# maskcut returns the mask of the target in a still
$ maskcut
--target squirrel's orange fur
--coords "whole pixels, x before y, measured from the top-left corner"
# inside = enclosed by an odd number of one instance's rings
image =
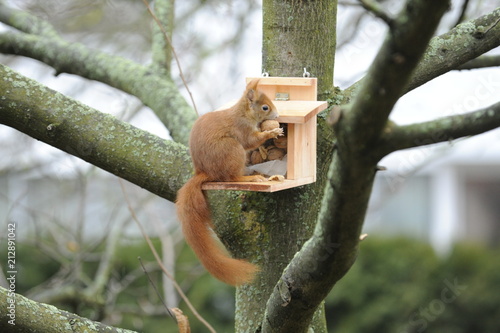
[[[260,123],[267,119],[274,119],[279,116],[271,100],[264,94],[257,89],[258,79],[254,79],[248,84],[242,97],[234,106],[226,110],[208,113],[198,118],[193,127],[190,137],[190,152],[194,166],[195,174],[178,192],[176,205],[179,218],[182,224],[182,229],[186,240],[207,270],[214,276],[223,282],[233,285],[240,285],[252,281],[258,267],[244,260],[231,258],[224,249],[218,245],[211,232],[212,225],[210,209],[206,198],[202,190],[202,183],[212,181],[265,181],[264,177],[259,175],[249,176],[244,176],[246,150],[255,149],[269,139],[282,135],[283,130],[279,128],[262,132],[259,127]]]

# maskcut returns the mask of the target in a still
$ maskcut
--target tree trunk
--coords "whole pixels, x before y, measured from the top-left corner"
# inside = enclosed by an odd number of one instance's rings
[[[312,234],[316,223],[327,173],[333,150],[333,132],[321,115],[318,124],[318,174],[316,183],[274,193],[236,192],[227,193],[213,192],[209,194],[218,234],[231,252],[236,256],[243,254],[262,268],[254,284],[237,288],[235,325],[237,332],[254,332],[259,330],[265,311],[267,300],[283,271],[295,254]],[[264,18],[263,69],[273,76],[302,76],[304,67],[313,76],[318,78],[318,92],[330,95],[333,87],[333,77],[336,18],[336,1],[300,1],[264,0],[263,7]],[[319,307],[311,325],[315,332],[327,332],[323,307]]]
[[[331,93],[333,86],[333,78],[336,41],[336,23],[337,1],[325,0],[308,1],[286,0],[263,0],[263,69],[272,76],[295,77],[303,75],[305,69],[314,77],[318,77],[318,94],[320,100]]]

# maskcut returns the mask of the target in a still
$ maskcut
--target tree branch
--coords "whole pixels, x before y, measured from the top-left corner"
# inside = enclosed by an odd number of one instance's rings
[[[162,22],[156,15],[148,4],[147,0],[143,0],[143,2],[156,23],[156,28],[161,31],[163,38],[163,44],[160,44],[158,40],[158,32],[156,35],[156,41],[153,45],[153,62],[152,66],[153,70],[157,68],[160,72],[165,73],[170,69],[170,61],[172,55],[175,60],[181,78],[186,89],[190,96],[193,107],[197,115],[199,115],[195,102],[186,80],[179,60],[175,50],[172,45],[170,35],[172,27],[167,31]],[[173,21],[173,14],[164,13],[168,5],[170,5],[169,9],[173,12],[173,2],[172,0],[168,3],[155,3],[158,5],[162,5],[166,7],[159,10],[162,15],[164,20],[167,15],[170,15]],[[160,52],[164,52],[161,57]],[[161,46],[161,50],[157,48]],[[168,49],[165,47],[168,46]]]
[[[154,11],[159,24],[155,24],[153,26],[152,62],[151,66],[156,69],[165,71],[169,74],[172,58],[172,47],[166,37],[171,39],[174,26],[174,0],[159,0],[161,1],[156,1]],[[162,25],[163,29],[158,25]]]
[[[95,299],[100,299],[104,293],[105,289],[108,284],[117,256],[117,252],[120,246],[120,242],[123,237],[123,232],[127,219],[120,219],[114,223],[111,230],[107,235],[105,245],[105,249],[102,254],[97,271],[94,276],[91,284],[84,289],[83,293],[87,295],[87,297]]]
[[[140,186],[166,199],[174,201],[178,188],[188,179],[190,160],[186,147],[171,141],[164,140],[107,114],[102,113],[47,88],[35,81],[22,76],[7,67],[0,65],[0,123],[14,128],[32,137],[75,156]]]
[[[487,52],[500,45],[500,24],[497,23],[500,18],[500,7],[492,12],[475,19],[459,25],[448,32],[439,36],[432,38],[426,51],[423,57],[412,76],[406,88],[406,93],[439,76],[451,70],[455,69],[459,66]],[[365,79],[363,78],[344,91],[347,96],[355,96]]]
[[[143,103],[152,109],[169,130],[173,139],[181,143],[188,144],[189,131],[196,118],[195,112],[186,102],[175,85],[169,78],[146,67],[121,57],[110,55],[100,51],[90,49],[80,43],[68,43],[52,32],[46,33],[50,30],[48,22],[36,24],[45,28],[41,29],[28,29],[30,19],[39,22],[43,21],[31,15],[0,5],[1,20],[7,24],[13,24],[14,26],[30,33],[23,33],[7,32],[0,35],[0,52],[4,53],[24,56],[39,60],[54,68],[57,74],[62,73],[75,74],[93,80],[99,81],[138,97]],[[23,20],[16,19],[21,16]]]
[[[371,0],[358,0],[361,4],[363,8],[370,12],[377,17],[383,20],[388,26],[392,26],[393,22],[393,20],[388,13],[384,11],[383,7],[378,2]]]
[[[465,18],[469,3],[469,0],[464,0],[464,1],[461,8],[459,17],[457,19],[455,26],[463,22],[464,18]]]
[[[381,156],[384,156],[394,151],[404,149],[448,141],[466,136],[476,135],[500,127],[500,102],[488,107],[473,112],[445,117],[426,122],[402,126],[394,126],[388,127],[378,144],[380,148]]]
[[[133,333],[134,331],[108,326],[76,315],[56,308],[48,304],[38,303],[4,288],[0,286],[0,304],[5,307],[0,313],[0,331],[5,332],[27,332],[50,333],[83,332],[105,332],[128,333]]]
[[[500,7],[492,12],[478,18],[459,25],[448,32],[432,39],[422,61],[416,69],[411,81],[407,88],[408,92],[435,78],[491,50],[500,45],[500,24],[497,23],[500,18]]]
[[[0,2],[0,21],[6,24],[23,32],[36,35],[43,36],[51,38],[60,38],[60,37],[56,30],[48,22],[30,14],[7,6]]]
[[[356,257],[360,234],[374,178],[377,161],[368,153],[381,134],[393,105],[402,94],[412,72],[424,51],[438,22],[448,6],[448,1],[408,1],[406,7],[395,19],[390,32],[363,82],[362,87],[348,110],[344,109],[335,129],[338,140],[329,172],[321,209],[313,236],[304,245],[291,261],[274,290],[267,304],[266,313],[263,323],[263,332],[306,332],[314,311],[335,284],[350,268]]]
[[[500,67],[500,55],[492,56],[487,56],[485,55],[469,61],[457,67],[456,70],[469,70],[482,68],[493,67]]]
[[[385,126],[388,117],[398,99],[404,94],[406,86],[426,47],[435,29],[435,24],[419,24],[405,23],[404,20],[420,20],[424,17],[431,22],[438,22],[443,12],[434,9],[445,9],[446,1],[436,1],[436,8],[430,7],[430,11],[419,12],[417,17],[412,15],[413,7],[423,10],[425,8],[418,8],[418,3],[414,1],[408,1],[406,12],[400,13],[394,24],[394,28],[390,30],[390,35],[376,57],[363,81],[358,94],[348,112],[344,112],[344,120],[342,126],[352,133],[344,137],[348,140],[344,144],[349,147],[352,155],[352,149],[359,149],[362,154],[366,153],[366,145],[377,139]]]

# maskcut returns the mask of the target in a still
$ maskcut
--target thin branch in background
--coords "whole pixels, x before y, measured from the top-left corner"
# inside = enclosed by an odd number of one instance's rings
[[[492,29],[496,27],[500,21],[500,16],[496,21],[491,24],[488,28],[484,30],[483,35],[487,33]]]
[[[96,297],[101,294],[102,294],[109,280],[113,267],[114,262],[118,249],[126,221],[126,219],[122,219],[113,225],[106,238],[104,254],[102,254],[97,271],[92,280],[92,284],[86,288],[85,292]]]
[[[340,0],[338,1],[338,5],[343,6],[348,6],[353,7],[360,6],[360,4],[355,2],[348,1],[344,1]]]
[[[199,116],[199,114],[192,94],[189,88],[181,67],[179,59],[170,39],[165,29],[160,21],[154,13],[150,6],[149,5],[146,0],[142,0],[147,9],[150,14],[155,21],[162,32],[166,40],[170,47],[178,68],[179,72],[179,74],[188,93],[190,97],[194,109],[198,116]]]
[[[167,228],[161,226],[166,225],[158,219],[154,219],[153,223],[157,232],[157,234],[161,244],[161,248],[162,258],[165,265],[174,275],[175,258],[174,239]],[[176,307],[178,304],[178,298],[176,293],[173,284],[169,278],[163,275],[163,291],[164,297],[168,306],[172,308]],[[182,241],[182,237],[175,237],[180,241]]]
[[[161,259],[158,254],[150,238],[146,233],[144,228],[137,217],[134,210],[131,205],[123,183],[122,179],[118,178],[128,208],[130,212],[131,216],[138,226],[142,234],[154,256],[158,264],[169,279],[171,279],[177,291],[181,297],[186,303],[189,308],[198,319],[201,322],[207,327],[210,332],[216,333],[215,329],[199,314],[181,288],[170,273],[163,264]]]
[[[159,299],[167,311],[168,314],[177,322],[176,318],[174,314],[171,310],[166,304],[163,299],[151,277],[145,267],[140,256],[138,259],[142,268],[143,271],[147,277],[151,285],[155,291]]]
[[[58,33],[51,24],[46,21],[35,16],[9,7],[4,4],[4,1],[0,1],[0,21],[17,29],[21,31],[26,33],[31,34],[42,36],[49,38],[60,38]]]
[[[390,14],[386,13],[380,4],[374,1],[370,0],[359,0],[359,1],[363,7],[377,17],[383,20],[390,28],[393,24],[393,19],[388,15]]]
[[[188,319],[179,308],[169,308],[164,301],[161,296],[155,284],[152,280],[144,265],[143,264],[142,260],[139,256],[138,259],[144,272],[148,278],[149,281],[156,293],[162,303],[170,316],[175,320],[179,330],[179,333],[189,333],[191,332],[189,323]]]
[[[9,288],[9,283],[6,278],[5,274],[4,274],[2,269],[0,269],[0,287],[7,289]]]
[[[365,16],[365,12],[360,12],[350,19],[350,23],[344,27],[345,31],[343,35],[344,36],[338,36],[337,46],[337,50],[345,46],[351,42],[360,30],[359,28],[362,21]]]
[[[456,26],[458,25],[464,21],[470,0],[464,0],[460,13],[460,14],[454,26]]]
[[[495,55],[497,56],[481,56],[475,59],[469,61],[457,67],[456,70],[469,70],[482,68],[493,67],[500,67],[500,55]]]
[[[500,102],[481,109],[472,112],[444,117],[429,121],[409,125],[395,126],[381,137],[379,148],[382,153],[381,155],[384,156],[394,151],[453,140],[457,138],[480,134],[493,129],[500,127]]]
[[[498,43],[496,33],[490,33],[499,23],[500,7],[491,12],[469,21],[475,28],[474,32],[464,34],[461,28],[456,27],[441,35],[433,37],[428,45],[432,46],[426,51],[426,55],[421,61],[413,73],[409,83],[405,89],[406,93],[443,74],[455,69],[459,66],[497,47]],[[348,96],[354,96],[359,90],[366,78],[363,78],[344,90],[344,94]],[[451,52],[447,52],[453,48],[453,54],[458,56],[450,56]],[[449,44],[451,40],[453,43]]]

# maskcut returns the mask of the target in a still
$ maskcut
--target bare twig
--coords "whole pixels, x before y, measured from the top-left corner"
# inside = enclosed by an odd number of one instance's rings
[[[484,30],[483,34],[486,34],[491,30],[497,26],[500,21],[500,17],[498,17],[495,22],[493,22],[488,28]]]
[[[176,141],[184,144],[188,143],[189,129],[197,118],[193,108],[179,92],[178,88],[172,80],[146,66],[122,57],[113,55],[97,50],[91,49],[80,43],[70,43],[58,36],[48,37],[44,34],[40,35],[27,29],[28,23],[19,27],[29,32],[16,32],[9,30],[0,34],[0,53],[11,54],[28,57],[39,60],[55,69],[57,74],[64,73],[75,74],[91,80],[96,80],[138,97],[145,105],[151,108],[162,122],[169,130],[171,137]],[[27,20],[40,20],[33,15],[9,8],[4,9],[4,5],[0,4],[0,21],[15,27],[20,24],[17,18],[21,15]]]
[[[383,20],[390,28],[393,24],[393,18],[390,17],[388,13],[384,11],[380,4],[375,1],[369,0],[359,0],[363,8],[370,12],[377,17]]]
[[[471,60],[456,68],[456,70],[469,70],[490,67],[499,67],[500,65],[500,55],[495,55],[497,56],[481,56],[475,59]]]
[[[113,267],[115,259],[118,249],[123,229],[126,219],[121,219],[114,224],[112,230],[108,234],[106,241],[106,246],[103,254],[101,258],[97,272],[92,280],[92,284],[87,287],[84,292],[88,297],[101,295],[109,280]]]
[[[150,283],[154,289],[157,295],[164,306],[168,313],[175,321],[179,330],[179,333],[189,333],[191,332],[189,323],[188,319],[179,308],[169,308],[164,301],[161,296],[155,284],[152,280],[143,263],[139,256],[138,259],[144,272],[148,278]]]
[[[345,1],[339,0],[338,3],[339,6],[346,6],[353,7],[360,6],[360,4],[358,3],[347,1]]]
[[[464,0],[460,13],[460,14],[454,26],[456,26],[463,22],[466,16],[466,11],[467,11],[470,0]]]
[[[3,1],[0,1],[0,21],[17,29],[24,32],[31,34],[52,38],[59,38],[59,35],[52,25],[46,21],[39,18],[35,16],[9,7],[4,4]]]
[[[175,315],[166,304],[160,294],[155,284],[152,280],[142,261],[141,257],[138,257],[138,259],[142,268],[143,271],[147,277],[151,285],[155,291],[159,299],[167,311],[167,312],[173,319],[177,321]]]
[[[474,32],[467,30],[467,26],[460,25],[441,35],[431,39],[425,55],[413,73],[412,77],[406,89],[406,93],[443,74],[455,69],[459,66],[493,49],[498,46],[498,23],[500,19],[500,7],[491,12],[473,20],[468,21],[470,25],[476,27]],[[349,87],[344,91],[345,95],[350,96],[355,95],[366,78],[365,77]]]
[[[161,268],[165,275],[171,279],[174,284],[174,286],[181,297],[185,301],[187,305],[196,317],[208,328],[211,333],[216,333],[213,327],[199,314],[181,288],[170,273],[163,264],[162,261],[144,228],[137,217],[134,210],[131,205],[127,194],[124,187],[123,181],[119,178],[120,185],[122,189],[127,206],[130,212],[131,216],[138,226],[143,236],[151,250],[158,264]]]
[[[193,96],[189,88],[181,67],[179,59],[170,39],[165,29],[160,21],[154,13],[153,11],[146,0],[143,0],[143,2],[148,10],[148,11],[155,21],[161,30],[163,34],[165,39],[169,45],[170,47],[178,68],[179,72],[179,74],[188,93],[192,102],[195,111],[199,116],[198,110],[197,110]]]

